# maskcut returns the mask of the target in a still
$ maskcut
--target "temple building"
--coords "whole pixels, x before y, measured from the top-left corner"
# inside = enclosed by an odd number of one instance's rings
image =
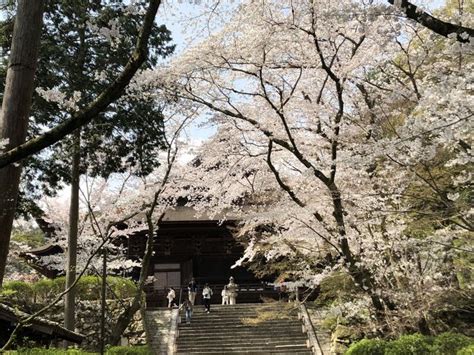
[[[272,297],[276,294],[274,288],[267,285],[266,280],[259,279],[243,267],[231,268],[244,252],[244,247],[237,242],[232,236],[231,229],[236,226],[237,220],[227,220],[223,222],[215,218],[211,219],[206,216],[196,217],[194,211],[187,207],[180,207],[167,212],[160,224],[154,239],[154,253],[149,270],[149,275],[152,282],[146,285],[147,301],[147,307],[165,306],[166,294],[169,287],[174,287],[179,298],[180,290],[184,289],[193,276],[201,289],[205,283],[209,283],[214,290],[214,301],[218,302],[220,298],[220,291],[227,282],[232,275],[241,288],[239,296],[240,301],[254,302],[263,296]],[[54,244],[30,251],[25,257],[36,270],[47,277],[55,277],[61,275],[57,271],[51,270],[36,261],[38,257],[63,252],[62,248]],[[146,240],[146,230],[142,232],[136,232],[125,239],[128,258],[134,260],[140,259],[144,255]],[[136,269],[128,275],[137,280],[140,269]]]

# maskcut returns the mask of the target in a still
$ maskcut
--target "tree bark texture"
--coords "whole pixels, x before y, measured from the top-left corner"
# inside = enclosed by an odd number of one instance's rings
[[[107,306],[106,301],[107,274],[107,249],[104,247],[102,250],[103,256],[102,254],[103,259],[102,272],[101,295],[101,314],[100,323],[101,321],[100,328],[100,353],[101,355],[105,354],[106,336],[106,329],[105,331],[106,323],[106,310]]]
[[[0,115],[0,140],[7,139],[6,152],[24,143],[26,136],[32,96],[34,88],[34,79],[36,68],[41,34],[44,3],[43,0],[30,1],[26,0],[19,0],[15,19],[12,43],[6,79],[2,108]],[[11,233],[18,195],[21,170],[21,164],[13,164],[6,167],[0,168],[0,287],[4,277]]]
[[[80,128],[75,133],[73,145],[72,168],[71,194],[69,214],[68,246],[67,253],[66,282],[66,289],[70,288],[74,283],[76,278],[77,258],[78,225],[79,217],[79,193],[80,171]],[[64,324],[67,329],[74,331],[75,327],[75,299],[76,291],[74,287],[65,295],[65,307]]]

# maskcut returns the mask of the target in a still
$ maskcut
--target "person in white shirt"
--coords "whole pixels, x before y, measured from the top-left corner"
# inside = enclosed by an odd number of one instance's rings
[[[176,294],[174,289],[172,288],[174,287],[170,287],[167,295],[168,303],[168,308],[170,308],[175,305],[175,300]]]
[[[207,283],[206,283],[204,288],[202,292],[204,304],[205,305],[206,313],[210,313],[210,306],[211,298],[213,294],[213,292],[212,290]]]
[[[229,303],[229,298],[227,289],[227,285],[224,285],[223,289],[221,293],[222,299],[222,305],[228,305]]]
[[[197,292],[198,289],[197,284],[194,278],[194,276],[189,283],[188,285],[188,289],[189,299],[193,306],[195,303],[195,299]]]
[[[231,276],[229,280],[229,283],[226,288],[227,289],[227,293],[230,305],[235,305],[236,303],[237,292],[238,286],[234,281],[234,278]]]

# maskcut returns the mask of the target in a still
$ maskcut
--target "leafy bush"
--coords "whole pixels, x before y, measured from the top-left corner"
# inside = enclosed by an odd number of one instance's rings
[[[443,355],[456,355],[459,349],[466,347],[470,345],[474,345],[474,340],[462,334],[454,333],[450,332],[446,332],[441,334],[434,339],[434,345],[436,354]]]
[[[0,298],[7,300],[14,305],[18,305],[23,307],[27,306],[32,303],[34,292],[31,284],[21,281],[10,281],[5,283],[2,290],[0,294]]]
[[[426,354],[441,355],[474,355],[474,339],[461,334],[448,332],[443,333],[436,337],[431,337],[415,334],[402,336],[396,340],[390,341],[385,341],[377,339],[364,339],[356,343],[352,344],[345,354],[348,355],[422,355]]]
[[[151,353],[148,347],[149,346],[143,345],[145,346],[134,346],[130,347],[124,346],[120,346],[112,347],[107,350],[107,355],[150,355]]]
[[[61,277],[54,279],[42,279],[34,283],[29,283],[21,281],[14,281],[6,282],[3,289],[0,294],[0,299],[8,300],[15,305],[26,307],[32,303],[43,303],[50,300],[65,289],[65,277]],[[121,299],[133,297],[136,291],[136,284],[131,280],[119,277],[107,276],[107,298],[112,299],[117,298]],[[98,276],[82,276],[77,285],[77,297],[82,300],[100,300],[102,279]]]
[[[414,334],[410,335],[406,335],[402,336],[396,340],[389,342],[388,343],[385,349],[385,355],[399,355],[403,354],[418,355],[429,355],[434,353],[434,349],[432,343],[432,338],[424,336],[420,334]]]
[[[465,347],[459,350],[456,355],[474,355],[474,344],[471,345],[466,347]]]
[[[47,348],[23,348],[16,351],[11,351],[7,352],[7,355],[17,355],[15,354],[22,355],[65,355],[91,355],[95,353],[87,352],[83,350],[77,349],[69,349]]]
[[[348,355],[384,355],[386,343],[384,340],[376,339],[364,339],[356,343],[352,344],[345,354]]]
[[[55,280],[45,278],[36,282],[32,285],[36,298],[36,302],[45,302],[52,299],[53,296],[59,293],[64,290],[64,278],[53,279]]]

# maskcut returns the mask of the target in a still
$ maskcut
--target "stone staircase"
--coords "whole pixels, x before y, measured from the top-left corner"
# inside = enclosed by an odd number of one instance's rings
[[[295,309],[293,304],[275,302],[271,303],[258,304],[212,305],[210,314],[205,313],[203,306],[195,305],[192,323],[186,325],[183,312],[181,313],[182,321],[178,327],[177,354],[248,354],[252,353],[269,354],[312,354],[307,347],[307,337],[303,330],[302,322],[298,318],[298,309]]]

